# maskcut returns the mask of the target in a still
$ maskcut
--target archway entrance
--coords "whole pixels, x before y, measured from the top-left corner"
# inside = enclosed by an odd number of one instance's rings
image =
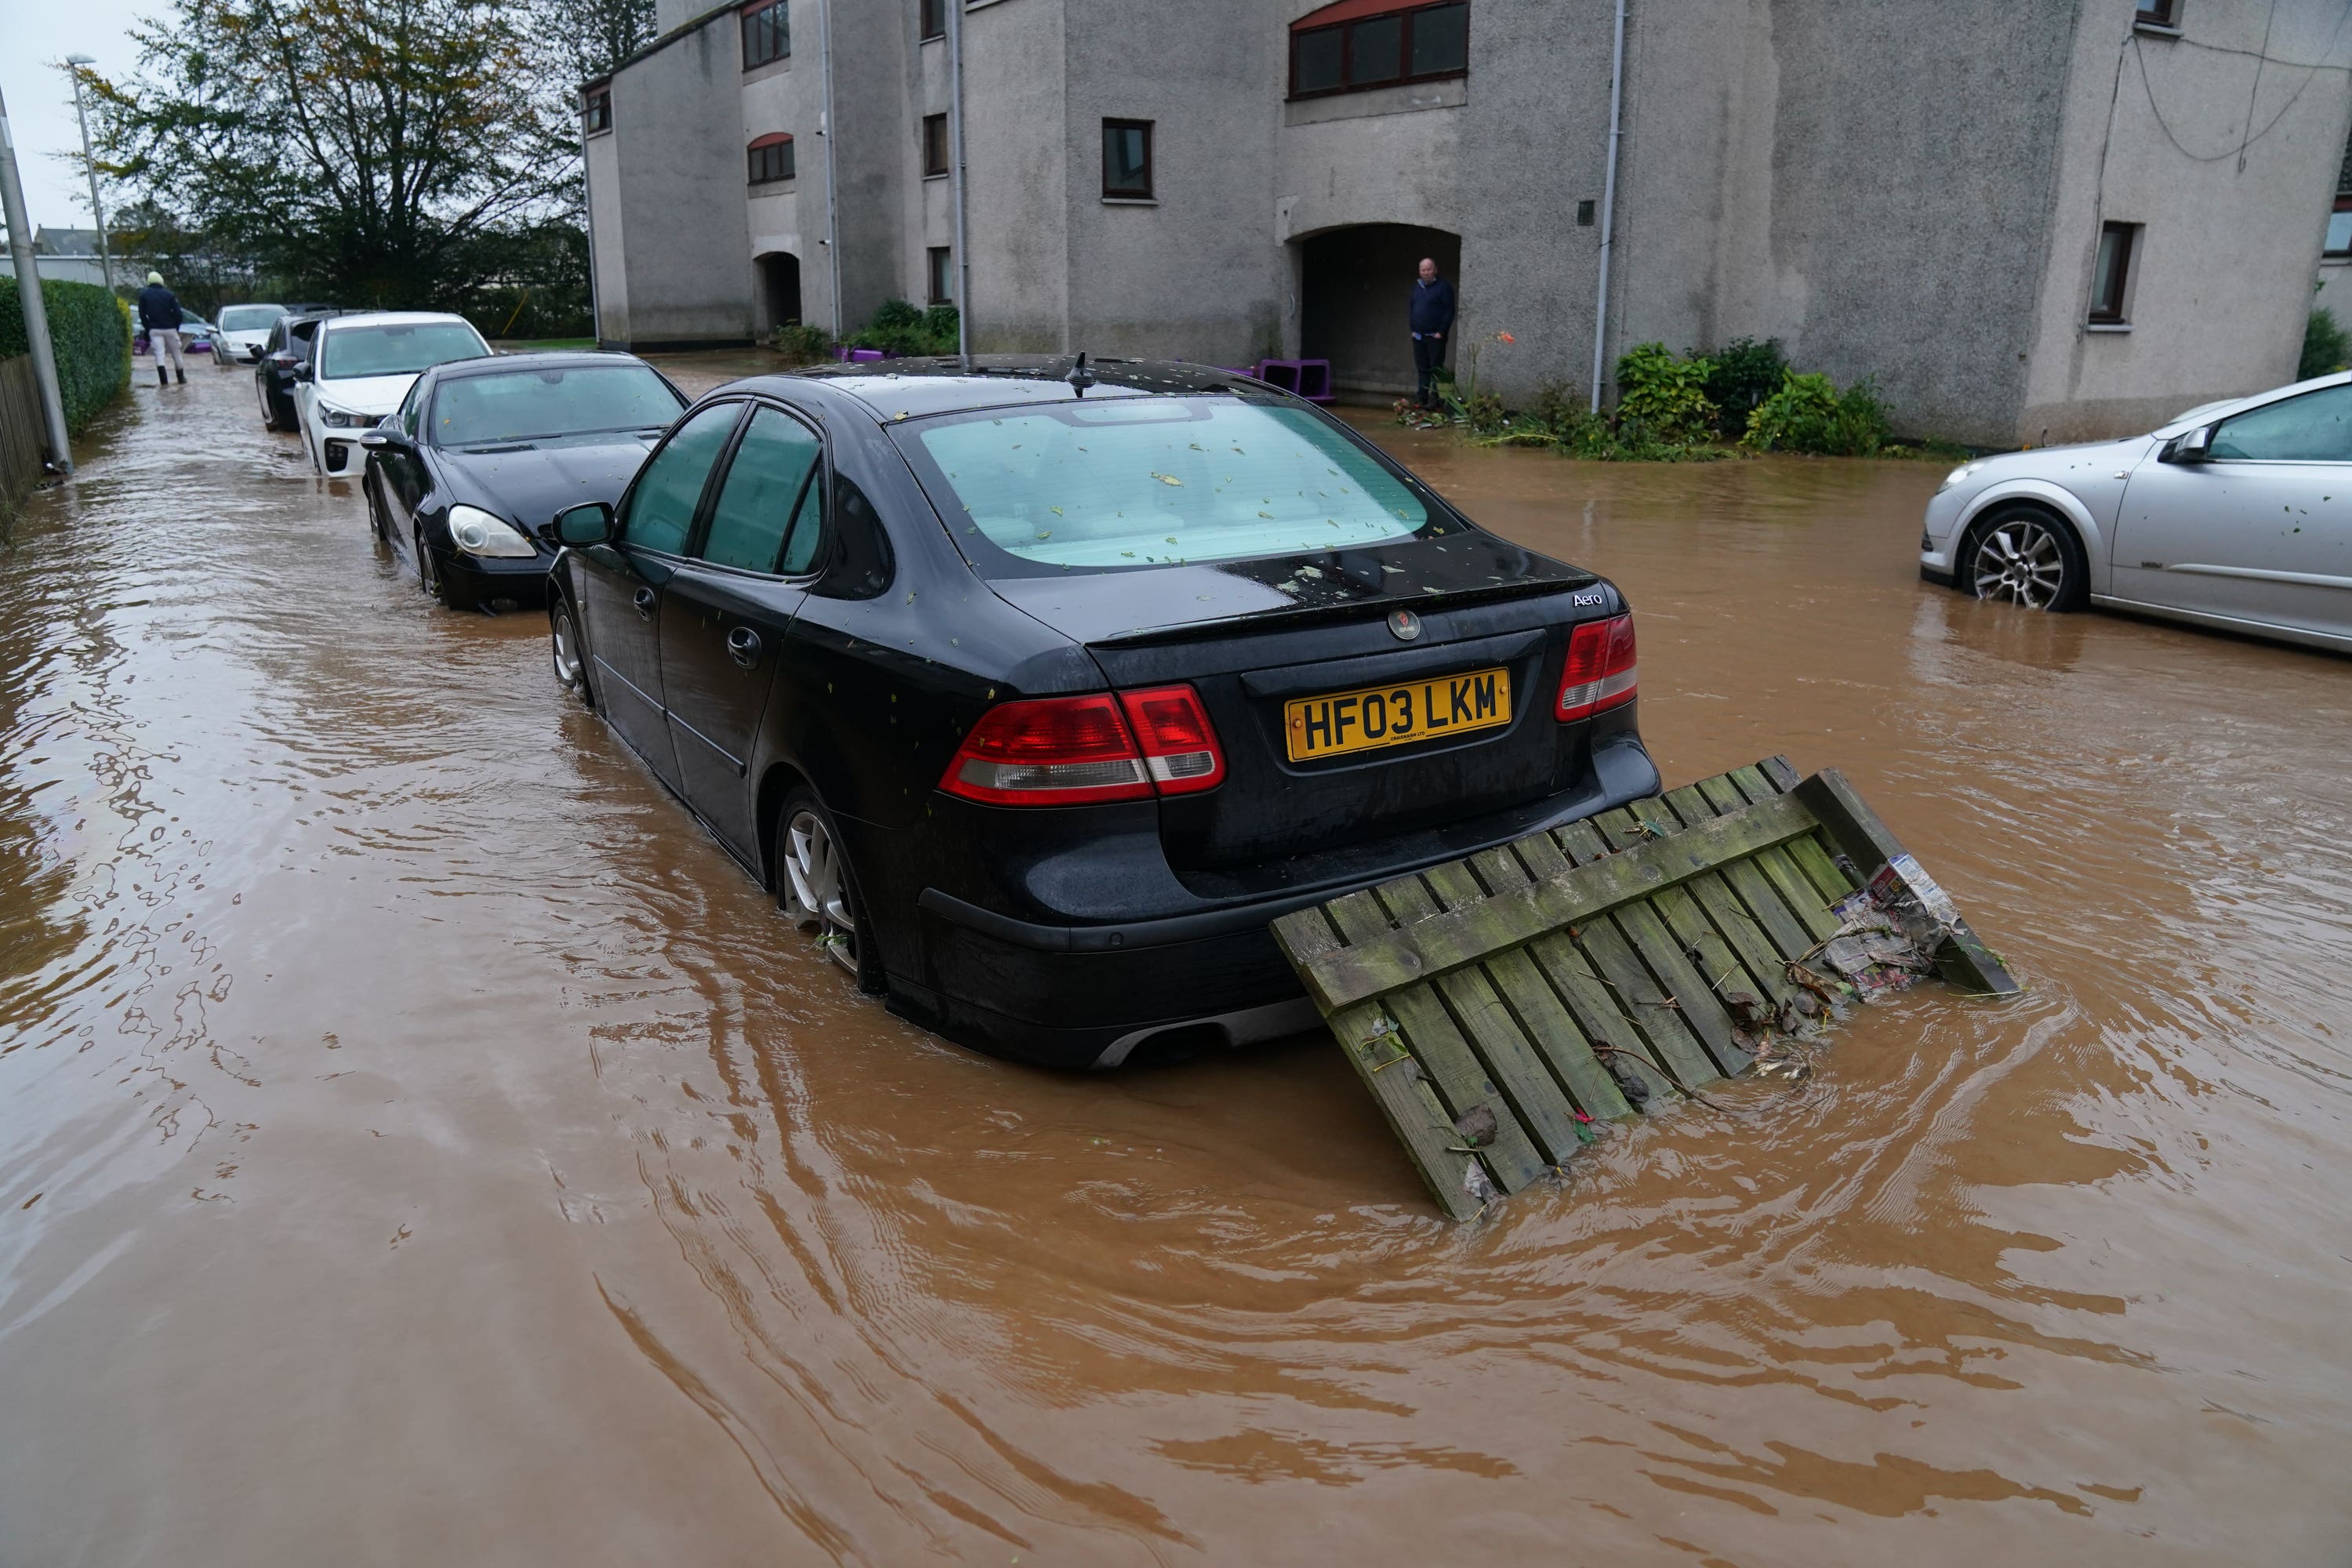
[[[1414,380],[1407,313],[1419,260],[1433,258],[1443,277],[1458,282],[1460,237],[1441,230],[1407,225],[1374,224],[1328,230],[1300,241],[1301,355],[1330,360],[1336,393],[1349,400],[1382,401],[1413,393]]]
[[[759,287],[759,331],[762,334],[802,320],[800,258],[789,253],[767,253],[756,258]]]

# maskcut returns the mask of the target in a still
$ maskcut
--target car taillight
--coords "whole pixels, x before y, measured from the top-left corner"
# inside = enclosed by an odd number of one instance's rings
[[[985,713],[965,739],[939,783],[941,790],[965,798],[996,805],[1059,805],[1107,803],[1208,789],[1222,782],[1226,767],[1213,729],[1196,694],[1185,685],[1129,693],[1021,700],[1003,703]]]
[[[1195,690],[1187,684],[1122,694],[1120,698],[1150,776],[1161,795],[1201,792],[1217,786],[1225,775],[1225,763],[1213,727]]]
[[[939,785],[950,794],[992,804],[1047,805],[1086,804],[1146,798],[1153,793],[1143,760],[1112,696],[1096,695],[1005,702],[989,710],[967,735]]]
[[[1555,710],[1557,719],[1563,722],[1583,720],[1632,700],[1636,696],[1636,648],[1633,616],[1624,615],[1608,619],[1579,625],[1572,631]]]

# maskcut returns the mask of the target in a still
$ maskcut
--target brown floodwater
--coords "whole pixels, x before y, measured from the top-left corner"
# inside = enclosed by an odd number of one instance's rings
[[[1904,462],[1597,466],[1374,430],[1494,529],[1616,577],[1639,612],[1645,734],[1671,783],[1779,752],[1845,770],[2032,986],[1998,1005],[1925,986],[1843,1026],[1801,1089],[1748,1083],[1622,1131],[1475,1226],[1440,1220],[1344,1062],[1316,1038],[1153,1071],[1053,1077],[947,1047],[861,999],[546,669],[541,619],[443,614],[370,541],[359,499],[258,426],[247,376],[205,370],[110,417],[76,482],[34,499],[0,562],[0,1552],[5,1564],[1275,1563],[2342,1563],[2352,1552],[2352,662],[2099,616],[2048,617],[1966,602],[1915,580],[1916,525],[1940,468]]]

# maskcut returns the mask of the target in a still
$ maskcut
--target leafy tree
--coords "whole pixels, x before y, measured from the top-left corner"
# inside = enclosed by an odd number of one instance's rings
[[[2301,353],[2295,379],[2305,380],[2344,369],[2352,358],[2352,337],[2327,309],[2318,308],[2311,312]]]
[[[471,301],[512,262],[515,238],[578,203],[577,136],[570,82],[555,83],[526,0],[175,0],[174,14],[133,29],[142,49],[141,75],[121,86],[93,78],[102,105],[100,171],[121,191],[286,284],[358,306],[455,308]]]
[[[609,74],[623,59],[653,38],[656,17],[655,0],[534,0],[533,33],[550,51],[568,86]]]

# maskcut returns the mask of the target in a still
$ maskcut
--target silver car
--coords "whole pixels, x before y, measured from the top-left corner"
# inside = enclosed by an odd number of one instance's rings
[[[2340,373],[2236,400],[2199,406],[2150,434],[2114,441],[2021,451],[1973,460],[1953,470],[1927,506],[1920,565],[1922,577],[1982,597],[2056,612],[2093,605],[2352,652],[2352,373]]]

